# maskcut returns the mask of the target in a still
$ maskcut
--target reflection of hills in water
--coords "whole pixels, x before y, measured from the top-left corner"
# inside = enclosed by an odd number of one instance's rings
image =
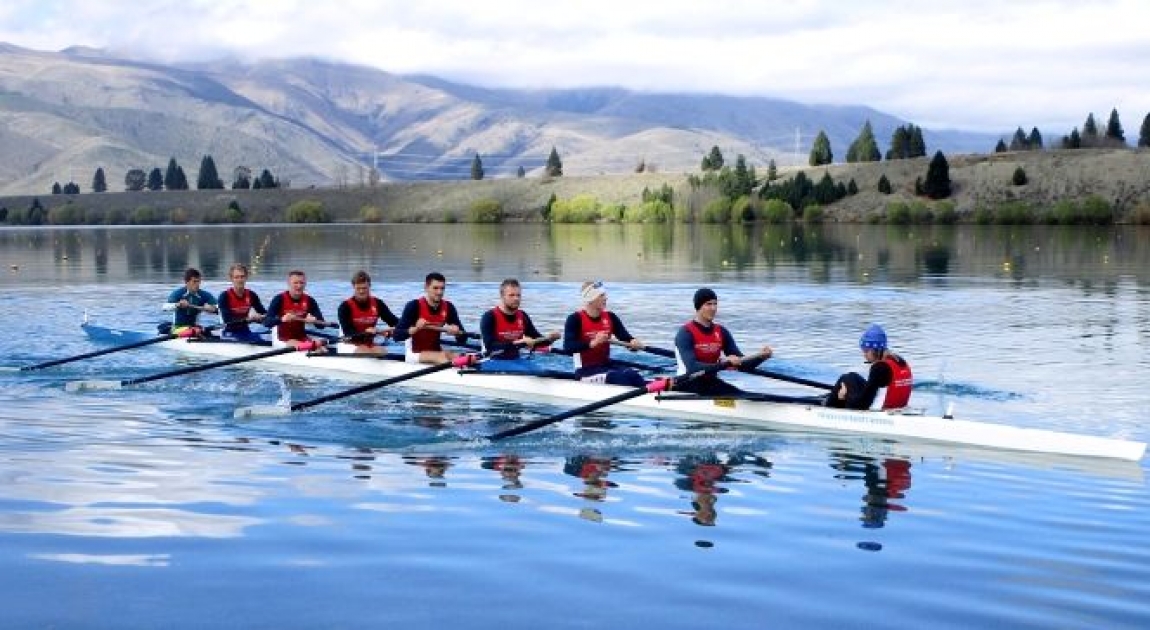
[[[496,281],[511,275],[530,280],[576,280],[602,277],[616,281],[714,281],[722,271],[728,279],[824,283],[842,281],[905,283],[932,282],[945,277],[1012,279],[1060,278],[1085,285],[1115,283],[1123,274],[1139,278],[1150,266],[1150,240],[1145,227],[1084,228],[1070,227],[810,225],[694,225],[399,224],[390,225],[258,226],[125,228],[0,229],[0,258],[9,280],[22,283],[75,282],[169,281],[188,266],[198,266],[209,280],[222,279],[229,264],[236,261],[250,262],[259,279],[276,278],[299,266],[317,279],[343,279],[361,267],[394,281],[418,281],[427,270],[441,269],[459,281]]]

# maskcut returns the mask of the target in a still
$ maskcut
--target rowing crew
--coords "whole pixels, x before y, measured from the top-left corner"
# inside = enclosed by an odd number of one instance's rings
[[[567,316],[562,336],[557,331],[541,334],[521,305],[523,288],[515,278],[501,282],[499,303],[480,317],[480,335],[467,333],[453,304],[444,298],[447,279],[436,271],[425,276],[424,295],[407,303],[398,318],[382,300],[371,294],[371,277],[363,270],[352,276],[353,295],[339,304],[338,320],[346,341],[359,353],[384,353],[384,349],[375,342],[378,335],[405,344],[405,360],[412,363],[440,364],[451,361],[460,353],[443,347],[441,335],[454,336],[459,346],[477,335],[494,371],[535,372],[535,365],[518,361],[523,351],[533,352],[563,338],[563,352],[572,356],[576,376],[584,381],[643,388],[646,381],[638,370],[612,362],[610,348],[613,343],[637,352],[647,346],[630,333],[617,314],[607,309],[607,292],[602,282],[584,282],[581,288],[581,308]],[[317,302],[306,293],[306,274],[295,269],[288,274],[288,289],[274,297],[265,310],[258,295],[246,286],[248,268],[237,263],[228,270],[232,286],[216,298],[200,288],[201,274],[192,267],[185,272],[185,285],[170,293],[167,304],[174,309],[172,332],[195,326],[200,311],[219,313],[224,324],[223,337],[250,343],[262,341],[248,326],[257,321],[274,331],[275,344],[307,349],[323,349],[327,340],[307,334],[305,325],[328,326]],[[884,388],[883,410],[908,406],[913,380],[908,362],[888,349],[886,334],[879,325],[871,325],[859,340],[864,361],[871,365],[867,379],[852,371],[840,377],[824,401],[827,406],[857,409],[868,409]],[[700,288],[693,296],[695,316],[676,331],[674,352],[678,375],[695,373],[724,361],[729,368],[752,370],[772,356],[773,350],[768,344],[747,361],[728,329],[717,323],[718,296],[711,288]],[[713,373],[680,384],[677,390],[708,396],[738,396],[746,393]]]

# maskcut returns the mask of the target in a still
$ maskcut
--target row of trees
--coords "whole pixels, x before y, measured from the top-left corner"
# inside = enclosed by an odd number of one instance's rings
[[[126,191],[134,191],[189,190],[189,182],[183,169],[173,156],[164,171],[157,167],[148,172],[141,169],[131,169],[125,174],[124,183]],[[280,188],[282,184],[268,169],[263,169],[259,176],[253,177],[251,169],[245,165],[234,168],[231,189],[242,189]],[[224,189],[225,185],[219,175],[213,158],[206,154],[201,161],[196,187],[201,190]],[[91,190],[96,193],[107,192],[107,179],[103,167],[98,167],[93,176]],[[79,185],[71,181],[62,186],[56,181],[52,187],[52,194],[77,194],[81,192]]]
[[[563,175],[563,167],[561,159],[554,145],[544,166],[544,177],[559,177]],[[476,152],[473,158],[470,169],[470,176],[472,180],[483,180],[485,176],[485,172],[480,154]],[[521,178],[525,177],[526,172],[523,166],[518,166],[516,177]]]
[[[1062,136],[1058,144],[1059,149],[1104,148],[1108,147],[1119,148],[1128,146],[1118,112],[1115,107],[1110,114],[1105,130],[1100,129],[1092,112],[1087,117],[1080,132],[1078,127],[1073,128],[1069,134]],[[1000,139],[994,149],[996,153],[1011,151],[1041,150],[1044,148],[1042,135],[1035,126],[1028,135],[1019,126],[1008,145],[1004,139]],[[1142,123],[1137,143],[1137,147],[1150,147],[1150,114],[1147,114]]]
[[[896,127],[892,134],[890,146],[885,155],[886,160],[906,159],[926,156],[926,147],[921,127],[911,124]],[[866,120],[856,139],[849,146],[846,157],[848,163],[881,161],[884,157],[880,151],[870,121]],[[807,162],[812,166],[828,165],[832,163],[834,158],[829,138],[825,131],[820,130],[813,143]]]

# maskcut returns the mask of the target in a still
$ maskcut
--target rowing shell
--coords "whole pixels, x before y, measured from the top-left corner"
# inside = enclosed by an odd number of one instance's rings
[[[829,408],[809,402],[800,403],[750,399],[714,399],[685,396],[663,396],[647,395],[620,402],[619,406],[634,409],[653,416],[764,427],[785,426],[831,432],[844,432],[943,442],[996,449],[1141,461],[1147,444],[1134,441],[908,413],[880,411],[860,411]],[[447,370],[404,382],[401,386],[456,393],[466,391],[507,399],[583,404],[612,396],[631,388],[531,375]],[[404,374],[425,366],[374,357],[325,356],[293,353],[265,358],[258,362],[294,372],[320,373],[381,379]],[[240,343],[176,339],[156,345],[186,353],[222,358],[245,356],[267,348]],[[86,323],[82,327],[93,341],[123,344],[150,337],[145,333],[114,329]]]

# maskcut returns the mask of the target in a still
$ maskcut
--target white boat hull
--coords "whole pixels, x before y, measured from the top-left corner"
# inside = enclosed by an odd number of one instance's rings
[[[620,402],[619,406],[654,416],[761,427],[799,427],[809,430],[840,432],[942,442],[997,449],[1137,461],[1143,458],[1147,446],[1143,442],[932,416],[893,412],[842,410],[817,405],[734,399],[684,399],[646,395]],[[628,388],[519,374],[486,374],[466,371],[444,370],[397,384],[401,386],[454,393],[469,392],[506,399],[584,404],[626,392]],[[350,376],[360,380],[379,380],[427,367],[372,357],[337,357],[291,353],[258,360],[261,365],[273,365],[288,371]],[[223,358],[246,356],[268,348],[222,342],[198,342],[179,339],[156,344],[177,352]],[[90,326],[92,336],[106,340],[135,334]]]

